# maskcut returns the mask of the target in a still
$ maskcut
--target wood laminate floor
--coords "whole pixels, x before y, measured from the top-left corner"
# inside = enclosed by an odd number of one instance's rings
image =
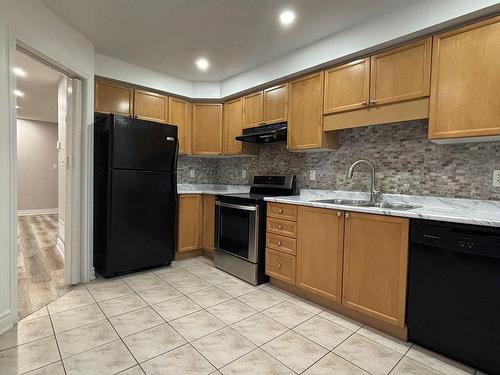
[[[58,298],[69,290],[64,284],[64,259],[56,247],[58,226],[57,215],[38,215],[34,216],[22,216],[18,218],[18,268],[17,272],[18,282],[18,315],[20,319],[30,314]]]

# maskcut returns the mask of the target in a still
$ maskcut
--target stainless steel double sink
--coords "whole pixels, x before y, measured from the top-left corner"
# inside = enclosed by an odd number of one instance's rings
[[[422,206],[400,203],[378,202],[372,202],[365,200],[336,199],[321,199],[319,200],[311,200],[311,202],[325,203],[330,204],[349,206],[362,207],[375,207],[384,209],[401,210],[407,210],[416,209]]]

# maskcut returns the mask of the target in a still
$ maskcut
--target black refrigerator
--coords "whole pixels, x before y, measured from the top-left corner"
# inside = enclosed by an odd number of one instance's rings
[[[176,173],[178,148],[177,127],[123,116],[95,114],[94,127],[94,256],[93,263],[96,270],[104,277],[110,277],[135,271],[169,264],[173,260],[176,243],[177,207],[177,184]]]

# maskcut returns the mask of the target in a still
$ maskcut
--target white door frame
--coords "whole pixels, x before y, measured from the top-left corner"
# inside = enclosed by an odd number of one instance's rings
[[[16,78],[12,70],[14,66],[16,49],[18,48],[44,63],[64,73],[68,77],[68,82],[72,86],[72,91],[68,98],[72,100],[67,107],[71,109],[67,116],[66,141],[67,152],[68,157],[65,164],[67,168],[66,179],[66,199],[65,254],[69,259],[65,260],[65,278],[67,284],[76,284],[82,281],[88,281],[92,275],[88,263],[89,259],[88,221],[86,217],[87,209],[83,203],[87,202],[84,182],[88,182],[88,174],[84,175],[83,165],[89,151],[86,140],[88,132],[83,129],[84,117],[82,109],[86,105],[83,94],[84,85],[87,81],[55,61],[45,56],[29,46],[11,36],[9,40],[9,69],[10,73],[9,86],[10,97],[9,114],[9,167],[10,189],[9,195],[10,209],[10,223],[11,283],[11,320],[14,325],[17,321],[18,292],[17,271],[17,146],[17,128],[16,111],[14,106],[15,100],[13,91],[16,87]]]

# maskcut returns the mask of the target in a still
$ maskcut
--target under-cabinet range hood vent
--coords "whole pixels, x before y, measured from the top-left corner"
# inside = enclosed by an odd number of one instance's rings
[[[244,142],[259,143],[268,143],[286,141],[287,139],[287,122],[282,123],[267,125],[244,129],[242,135],[235,137],[236,140]]]

